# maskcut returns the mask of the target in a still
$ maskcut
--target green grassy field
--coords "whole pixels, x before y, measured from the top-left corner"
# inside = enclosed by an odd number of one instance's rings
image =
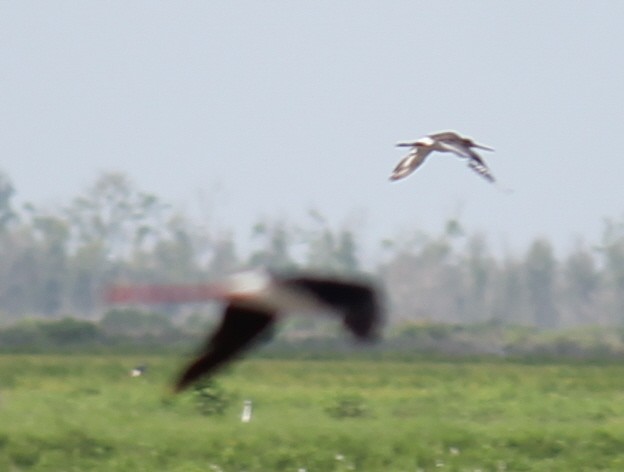
[[[416,361],[406,362],[361,360],[315,361],[247,360],[217,378],[217,385],[229,404],[221,416],[205,416],[198,412],[198,396],[192,392],[173,397],[168,391],[170,380],[183,361],[175,357],[2,355],[0,359],[0,471],[273,471],[312,472],[345,471],[563,471],[624,470],[624,365],[523,364],[499,361],[461,362]],[[244,399],[253,400],[254,414],[250,423],[239,421]],[[132,378],[127,374],[132,366],[145,362],[150,366],[145,377]]]

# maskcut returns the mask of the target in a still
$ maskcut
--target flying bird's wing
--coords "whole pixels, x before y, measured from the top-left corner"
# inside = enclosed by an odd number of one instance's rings
[[[472,150],[470,146],[467,146],[455,141],[449,140],[439,140],[438,145],[462,157],[469,159],[468,166],[480,175],[490,182],[494,182],[496,180],[481,157],[476,152]],[[482,149],[493,150],[490,148],[479,145]]]
[[[477,156],[477,158],[471,158],[469,161],[468,166],[480,175],[490,182],[496,182],[494,177],[485,163],[481,158]]]
[[[455,141],[445,140],[438,140],[437,144],[440,147],[461,157],[467,158],[471,158],[471,152],[469,148]]]
[[[175,391],[181,391],[198,378],[212,373],[249,346],[252,342],[256,340],[273,325],[273,318],[270,314],[263,311],[229,305],[226,310],[221,324],[214,335],[210,338],[200,356],[195,359],[186,369],[180,377],[175,386]]]
[[[454,132],[450,131],[441,131],[443,132],[433,133],[428,135],[428,137],[436,141],[461,141],[462,139],[460,135]]]
[[[381,312],[376,294],[371,288],[365,287],[356,287],[354,286],[350,288],[351,294],[351,303],[344,308],[343,324],[357,337],[364,340],[375,339],[379,334],[378,332],[382,321]]]
[[[292,285],[297,286],[311,293],[324,304],[336,310],[342,317],[343,323],[348,330],[360,340],[371,340],[376,338],[382,321],[381,311],[376,292],[373,287],[366,284],[327,279],[319,279],[312,277],[297,277],[289,280]]]
[[[405,177],[411,173],[420,166],[431,151],[431,149],[417,146],[414,146],[411,150],[409,154],[402,159],[395,168],[390,176],[390,180],[397,180]]]

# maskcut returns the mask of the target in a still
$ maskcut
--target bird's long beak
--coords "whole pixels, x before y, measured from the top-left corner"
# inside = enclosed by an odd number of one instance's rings
[[[413,147],[418,145],[418,143],[416,142],[400,142],[395,145],[398,147]]]
[[[494,151],[494,149],[490,147],[478,144],[474,143],[476,144],[473,144],[473,147],[481,149],[490,151]]]

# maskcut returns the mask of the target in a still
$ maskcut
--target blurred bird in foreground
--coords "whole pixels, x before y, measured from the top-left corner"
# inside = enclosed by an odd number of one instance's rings
[[[450,152],[455,154],[460,157],[468,159],[468,166],[487,180],[491,182],[496,182],[494,177],[483,160],[472,148],[482,149],[490,151],[495,151],[492,148],[482,145],[476,143],[472,140],[461,136],[455,132],[451,131],[445,131],[431,134],[412,142],[401,142],[396,145],[400,147],[411,147],[409,154],[402,159],[398,164],[391,175],[389,180],[399,180],[409,175],[424,162],[425,158],[433,151],[446,152]]]
[[[345,328],[359,340],[375,340],[381,326],[382,316],[377,292],[371,283],[358,280],[318,276],[309,274],[277,275],[261,271],[252,271],[233,276],[221,283],[180,286],[115,286],[108,289],[106,296],[108,303],[177,303],[219,300],[225,302],[223,317],[215,332],[211,334],[196,358],[186,367],[175,384],[175,390],[179,392],[201,377],[211,375],[271,331],[280,318],[292,312],[315,316],[326,313],[340,317]]]
[[[292,312],[297,312],[306,315],[314,315],[330,313],[340,316],[346,329],[359,340],[372,340],[377,336],[381,318],[379,303],[376,293],[372,286],[366,283],[305,275],[287,276],[280,277],[262,272],[254,272],[236,275],[223,284],[220,296],[226,303],[222,320],[218,328],[210,337],[196,359],[189,364],[176,383],[175,390],[179,392],[201,376],[210,375],[234,357],[249,347],[271,329],[282,316]]]

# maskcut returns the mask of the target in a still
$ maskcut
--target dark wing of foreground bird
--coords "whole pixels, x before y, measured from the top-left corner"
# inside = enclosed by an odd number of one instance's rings
[[[432,149],[422,147],[414,146],[409,153],[398,164],[393,171],[390,177],[390,180],[397,180],[405,177],[410,174],[423,163],[425,159],[430,153]]]
[[[376,292],[373,287],[367,284],[309,277],[294,277],[287,280],[293,287],[299,287],[311,293],[322,303],[340,312],[343,323],[357,338],[364,340],[373,340],[379,335],[378,331],[381,326],[382,320],[381,310]]]
[[[381,322],[381,313],[375,289],[369,284],[310,276],[277,277],[273,281],[274,294],[265,300],[250,298],[246,302],[252,304],[258,302],[258,308],[252,308],[250,304],[242,306],[234,302],[228,305],[221,324],[214,335],[210,338],[200,356],[189,365],[176,384],[175,390],[179,392],[201,376],[210,374],[244,350],[249,347],[274,325],[277,314],[283,311],[300,309],[307,312],[312,311],[320,314],[326,311],[336,312],[341,317],[345,327],[359,339],[366,340],[376,339]],[[270,309],[265,308],[267,305],[275,305]]]
[[[229,305],[226,309],[221,324],[216,332],[208,341],[200,356],[195,359],[186,369],[180,377],[175,386],[175,391],[181,391],[200,377],[214,372],[229,360],[248,347],[273,325],[274,321],[273,317],[264,311]]]

